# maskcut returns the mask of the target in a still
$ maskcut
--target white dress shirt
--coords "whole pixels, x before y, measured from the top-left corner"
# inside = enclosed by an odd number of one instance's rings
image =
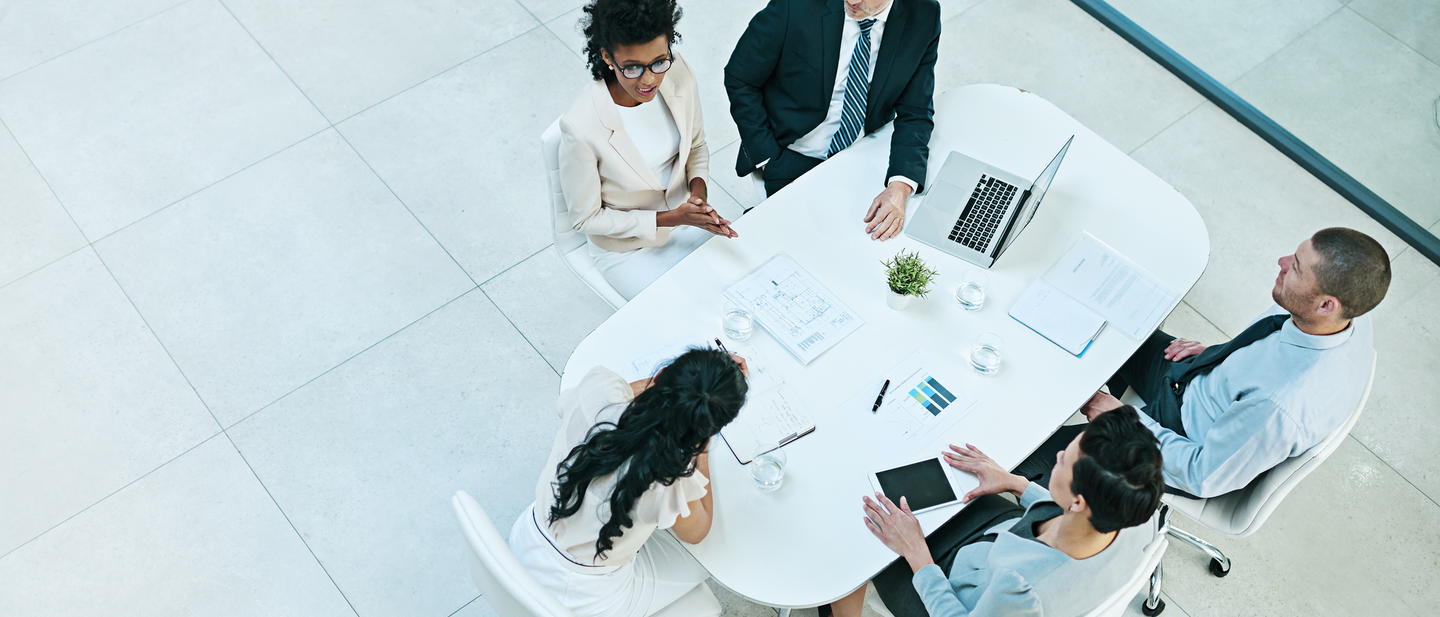
[[[1314,446],[1346,420],[1359,403],[1369,377],[1373,354],[1373,327],[1368,314],[1353,319],[1345,330],[1328,336],[1307,335],[1288,319],[1279,331],[1234,352],[1208,374],[1196,377],[1187,385],[1182,399],[1181,418],[1186,437],[1170,431],[1142,412],[1140,419],[1160,439],[1166,484],[1202,497],[1213,497],[1246,487],[1258,475]],[[1259,318],[1287,312],[1276,305]]]
[[[836,77],[830,102],[825,119],[811,131],[788,146],[790,150],[809,157],[822,160],[828,159],[827,152],[835,134],[840,129],[850,63],[857,43],[861,35],[860,22],[846,13],[844,17]],[[866,19],[876,19],[870,30],[870,54],[869,71],[866,77],[868,84],[872,82],[889,12],[893,6],[893,0],[880,13]],[[906,177],[897,175],[888,179],[887,184],[898,181],[909,185],[913,193],[918,187],[918,183]],[[768,159],[756,167],[768,164]]]

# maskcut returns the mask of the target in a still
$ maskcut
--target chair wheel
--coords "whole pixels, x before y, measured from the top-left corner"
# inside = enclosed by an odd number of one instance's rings
[[[1212,559],[1209,565],[1209,569],[1211,574],[1218,578],[1222,578],[1226,576],[1230,573],[1230,569],[1224,567],[1218,559]]]
[[[1163,599],[1158,599],[1157,604],[1153,609],[1148,606],[1146,602],[1142,602],[1142,607],[1141,605],[1142,613],[1147,617],[1153,617],[1159,614],[1165,610],[1166,605]]]

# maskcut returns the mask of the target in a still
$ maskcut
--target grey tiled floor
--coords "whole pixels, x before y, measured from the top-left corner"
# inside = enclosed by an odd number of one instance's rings
[[[582,0],[439,0],[282,3],[247,0],[67,0],[13,3],[0,11],[0,465],[0,615],[493,615],[471,585],[447,499],[458,488],[475,494],[504,529],[528,502],[553,431],[558,372],[578,342],[612,311],[565,271],[551,245],[537,139],[585,80],[574,23]],[[1440,551],[1439,346],[1440,271],[1066,0],[945,0],[939,90],[985,81],[1017,85],[1048,98],[1174,185],[1198,207],[1213,241],[1209,269],[1165,327],[1210,342],[1230,337],[1267,304],[1274,260],[1320,226],[1347,225],[1373,233],[1394,256],[1396,284],[1376,315],[1380,368],[1367,414],[1339,452],[1294,493],[1258,535],[1220,545],[1236,559],[1233,575],[1210,578],[1198,552],[1176,544],[1167,557],[1167,615],[1436,614]],[[1186,52],[1215,59],[1248,97],[1281,102],[1305,90],[1303,49],[1344,55],[1336,69],[1359,74],[1406,51],[1434,62],[1434,7],[1421,2],[1287,0],[1255,8],[1272,29],[1193,36]],[[719,73],[731,46],[762,0],[688,1],[681,47],[700,77],[718,205],[728,213],[755,202],[749,185],[728,171],[736,146]],[[1434,195],[1434,187],[1386,184],[1385,157],[1364,143],[1349,160],[1396,194]],[[1314,143],[1346,143],[1366,127],[1337,126],[1297,109]],[[1334,104],[1364,110],[1435,84],[1375,82],[1380,93]],[[774,614],[720,590],[728,615]],[[1227,36],[1256,40],[1264,53],[1235,49]]]
[[[1112,0],[1110,4],[1234,91],[1425,228],[1440,220],[1440,103],[1440,2],[1429,0],[1281,0],[1266,1]]]

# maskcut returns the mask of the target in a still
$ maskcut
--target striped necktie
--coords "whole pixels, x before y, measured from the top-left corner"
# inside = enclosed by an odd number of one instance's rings
[[[876,20],[868,19],[859,22],[860,34],[850,60],[846,80],[846,87],[840,126],[833,137],[826,156],[830,157],[852,144],[863,129],[870,68],[870,31]]]

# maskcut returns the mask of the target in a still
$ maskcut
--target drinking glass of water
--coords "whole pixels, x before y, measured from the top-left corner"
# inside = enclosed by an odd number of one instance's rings
[[[735,303],[727,302],[722,319],[722,326],[724,334],[729,338],[736,341],[746,340],[751,335],[753,328],[753,319],[750,313]]]
[[[1001,362],[1004,345],[1003,340],[997,335],[993,333],[985,333],[976,338],[970,354],[970,362],[973,369],[981,375],[989,376],[998,372]]]
[[[955,292],[955,299],[962,309],[966,311],[977,311],[984,305],[988,283],[988,276],[983,269],[971,268],[961,273],[961,283]]]
[[[786,455],[782,449],[770,449],[774,446],[764,445],[757,448],[755,457],[748,466],[752,478],[760,490],[771,491],[779,489],[783,482]]]

